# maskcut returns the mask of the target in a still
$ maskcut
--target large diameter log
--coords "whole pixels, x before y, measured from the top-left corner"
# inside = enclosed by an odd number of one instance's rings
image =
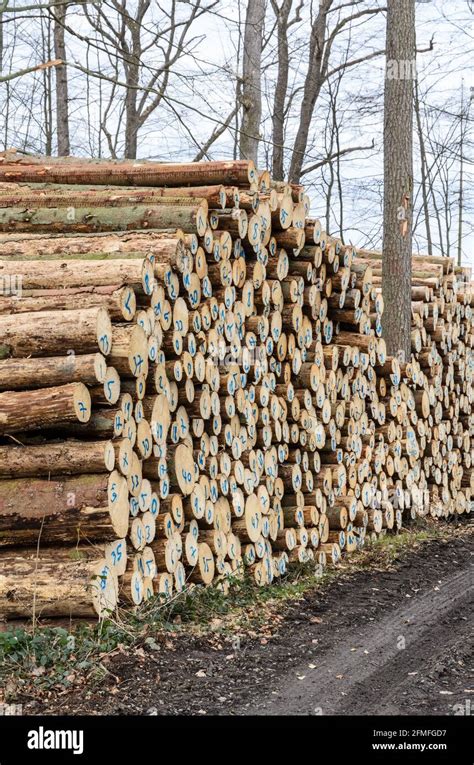
[[[29,557],[21,556],[15,557],[8,553],[1,553],[0,558],[0,613],[5,618],[76,617],[106,616],[115,610],[118,598],[118,583],[116,574],[104,558],[97,558],[93,561],[75,560],[66,561],[44,560],[33,555]]]
[[[72,441],[26,446],[0,446],[0,477],[5,478],[35,477],[67,474],[72,475],[98,473],[106,470],[105,457],[107,446],[113,442],[95,441]]]
[[[242,520],[234,521],[232,526],[233,530],[242,541],[246,542],[255,543],[259,538],[261,534],[262,524],[262,518],[261,505],[257,495],[251,494],[246,498],[244,517]]]
[[[100,353],[93,354],[61,356],[47,358],[5,359],[0,361],[0,390],[13,390],[30,389],[61,385],[73,382],[81,382],[88,385],[96,385],[105,381],[107,366],[105,359]]]
[[[0,316],[0,358],[58,355],[66,353],[90,353],[99,350],[106,355],[110,353],[112,342],[112,327],[109,315],[103,307],[80,310],[35,312],[22,314],[20,319],[15,316]]]
[[[81,383],[71,383],[66,385],[49,388],[18,392],[9,391],[0,393],[0,435],[11,433],[36,429],[73,421],[87,424],[91,414],[91,398],[88,389]]]
[[[185,232],[196,233],[203,237],[207,224],[207,205],[202,202],[200,204],[179,207],[162,205],[132,205],[125,207],[76,207],[72,216],[70,209],[61,207],[47,208],[35,207],[26,210],[23,206],[0,209],[0,231],[65,232],[86,233],[100,231],[120,231],[140,229],[180,229]]]
[[[97,542],[106,542],[125,537],[128,531],[129,519],[128,491],[125,477],[114,471],[110,474],[73,476],[69,478],[35,479],[22,478],[0,481],[0,547],[74,543],[81,539]]]
[[[250,160],[216,161],[196,163],[165,163],[137,161],[91,161],[73,158],[67,161],[46,161],[39,159],[11,162],[5,157],[0,164],[0,182],[41,182],[46,180],[51,183],[114,185],[123,186],[175,186],[217,184],[247,186],[259,181],[254,163]]]

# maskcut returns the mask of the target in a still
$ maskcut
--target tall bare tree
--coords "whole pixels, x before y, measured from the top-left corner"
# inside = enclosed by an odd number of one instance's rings
[[[272,172],[274,180],[284,180],[284,159],[285,123],[290,65],[289,42],[289,29],[301,20],[301,12],[304,0],[299,0],[295,13],[290,17],[293,4],[293,0],[282,0],[280,6],[276,0],[271,0],[272,7],[276,21],[277,49],[277,76],[273,101],[272,130],[273,153],[272,158]]]
[[[309,58],[303,88],[298,127],[293,145],[289,174],[290,181],[300,182],[315,107],[323,86],[327,79],[337,72],[342,66],[346,70],[362,62],[381,55],[384,50],[376,50],[359,57],[349,60],[345,60],[343,64],[331,68],[331,54],[335,41],[345,28],[354,23],[379,13],[383,10],[382,6],[364,8],[360,0],[335,5],[333,0],[320,0],[318,12],[314,17],[310,28],[309,45]],[[339,14],[336,22],[330,22],[331,11]],[[345,16],[340,9],[348,9]]]
[[[244,31],[242,80],[240,97],[242,108],[242,117],[240,129],[240,141],[239,150],[241,158],[253,160],[258,165],[258,150],[260,138],[260,126],[262,113],[261,71],[263,38],[265,15],[265,0],[248,0]]]
[[[68,77],[66,64],[55,67],[56,114],[57,144],[57,152],[59,156],[66,156],[70,154],[69,113]],[[67,9],[67,4],[59,4],[54,0],[50,0],[53,23],[54,55],[56,60],[66,61],[67,57],[66,53],[65,36],[65,25]]]
[[[411,287],[413,171],[413,110],[415,67],[415,0],[387,0],[385,92],[384,97],[384,193],[383,216],[383,270],[382,285],[384,301],[383,332],[389,354],[402,354],[408,361],[411,350]]]
[[[425,223],[428,253],[431,256],[433,252],[429,205],[429,186],[427,159],[424,135],[421,116],[418,81],[416,78],[414,89],[414,104],[420,156],[421,180],[421,192],[422,196],[423,212]]]
[[[459,176],[458,218],[457,256],[458,265],[461,266],[462,262],[463,226],[464,200],[464,166],[465,158],[464,156],[467,127],[469,116],[469,110],[472,100],[472,92],[466,109],[464,95],[464,81],[461,88],[461,107],[459,119],[460,123],[459,148],[459,161],[460,165]]]
[[[119,80],[114,74],[105,77],[101,71],[85,71],[90,76],[108,80],[116,90],[115,99],[124,93],[125,132],[123,157],[133,159],[137,157],[139,132],[150,117],[162,103],[170,103],[167,94],[174,69],[180,60],[190,52],[185,48],[192,43],[189,33],[195,21],[215,4],[215,0],[211,0],[207,6],[200,0],[182,3],[178,0],[172,0],[164,6],[157,4],[157,8],[162,14],[159,23],[147,14],[155,9],[151,0],[101,0],[101,2],[92,2],[83,8],[86,16],[97,37],[94,41],[74,30],[67,29],[89,45],[93,44],[95,48],[105,52],[115,71],[118,65],[123,73]],[[113,145],[107,126],[103,122],[101,127],[107,137],[109,147]],[[180,14],[183,5],[189,8],[187,15]],[[150,58],[150,50],[155,52],[154,58]]]

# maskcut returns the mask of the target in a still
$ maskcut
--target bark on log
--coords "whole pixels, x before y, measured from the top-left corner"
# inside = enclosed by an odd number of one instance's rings
[[[67,232],[86,233],[100,231],[125,231],[137,229],[160,229],[179,228],[186,232],[197,233],[203,237],[207,223],[207,211],[202,203],[193,207],[137,206],[115,208],[103,207],[75,208],[73,218],[67,208],[33,208],[25,212],[23,207],[0,209],[0,230],[7,232]]]
[[[105,184],[124,186],[176,186],[212,184],[237,184],[248,185],[258,180],[254,164],[248,161],[220,161],[196,163],[164,163],[140,161],[135,162],[125,161],[91,161],[74,158],[66,163],[61,161],[34,159],[10,161],[6,158],[0,158],[0,181],[9,182],[40,182],[46,179],[52,183]]]
[[[0,391],[30,389],[61,385],[74,382],[81,382],[87,385],[94,385],[105,382],[107,364],[104,356],[99,353],[95,354],[62,356],[46,358],[6,359],[0,361]]]
[[[0,435],[59,425],[71,421],[85,423],[89,421],[91,413],[91,399],[88,389],[81,383],[71,383],[63,386],[19,392],[6,392],[0,393]]]
[[[136,311],[136,303],[135,288],[139,293],[143,292],[141,283],[133,288],[129,286],[123,287],[119,285],[96,287],[81,287],[62,289],[37,289],[29,290],[21,289],[20,294],[6,297],[0,297],[0,315],[9,315],[43,311],[70,310],[79,305],[84,309],[100,307],[108,311],[111,321],[132,321]]]
[[[15,316],[0,316],[0,358],[62,355],[66,352],[84,353],[93,353],[98,350],[107,356],[110,352],[112,345],[112,327],[109,315],[103,307],[62,311],[46,311],[38,313],[25,313],[19,318]]]
[[[106,616],[114,611],[118,600],[118,584],[117,577],[104,558],[99,557],[92,561],[77,560],[67,561],[57,561],[18,557],[3,553],[0,556],[0,612],[3,618],[26,618],[31,619],[60,616],[83,617]]]
[[[67,236],[51,234],[18,233],[0,234],[0,261],[17,260],[59,260],[89,259],[99,262],[117,259],[126,260],[142,259],[146,257],[155,257],[157,261],[164,260],[171,263],[184,251],[184,234],[175,229],[163,232],[146,231],[99,233],[93,235],[72,233]]]
[[[105,456],[106,446],[113,442],[95,441],[86,442],[73,440],[64,442],[25,446],[0,446],[0,478],[7,478],[35,477],[67,474],[74,475],[89,473],[99,473],[106,471]]]
[[[0,480],[0,547],[76,543],[81,539],[97,542],[104,542],[123,537],[128,533],[129,519],[128,494],[126,479],[114,470],[110,475],[106,473],[75,476],[66,478],[38,479],[19,478],[15,480]]]

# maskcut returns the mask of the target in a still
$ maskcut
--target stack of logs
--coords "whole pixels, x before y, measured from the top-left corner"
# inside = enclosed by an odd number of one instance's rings
[[[336,564],[342,554],[360,548],[367,537],[397,529],[417,513],[469,513],[472,493],[473,292],[468,273],[444,258],[413,257],[413,357],[406,363],[387,356],[382,334],[381,255],[356,249],[328,236],[309,214],[309,201],[302,187],[274,182],[247,161],[172,164],[21,158],[5,153],[0,162],[0,617],[86,615],[112,613],[118,604],[138,604],[157,595],[168,598],[191,583],[216,584],[226,590],[231,579],[248,571],[258,584],[268,584],[283,575],[291,563]]]

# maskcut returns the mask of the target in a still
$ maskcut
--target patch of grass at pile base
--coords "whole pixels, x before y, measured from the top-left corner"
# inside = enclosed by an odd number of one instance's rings
[[[466,523],[455,525],[420,519],[417,523],[397,534],[386,535],[366,544],[362,550],[346,558],[336,567],[326,569],[322,576],[316,574],[314,565],[292,566],[287,575],[268,586],[258,588],[250,577],[230,580],[230,590],[226,595],[217,586],[189,588],[165,603],[156,598],[133,612],[123,611],[117,617],[97,624],[72,623],[70,627],[48,626],[9,627],[0,634],[0,702],[10,702],[32,685],[45,690],[59,686],[65,688],[96,676],[102,666],[101,661],[113,651],[156,647],[156,643],[186,635],[202,636],[246,634],[253,637],[259,632],[270,632],[283,620],[287,606],[302,597],[310,590],[321,587],[335,577],[366,569],[385,569],[392,566],[404,554],[431,540],[443,538],[447,540],[458,534],[469,533]]]

